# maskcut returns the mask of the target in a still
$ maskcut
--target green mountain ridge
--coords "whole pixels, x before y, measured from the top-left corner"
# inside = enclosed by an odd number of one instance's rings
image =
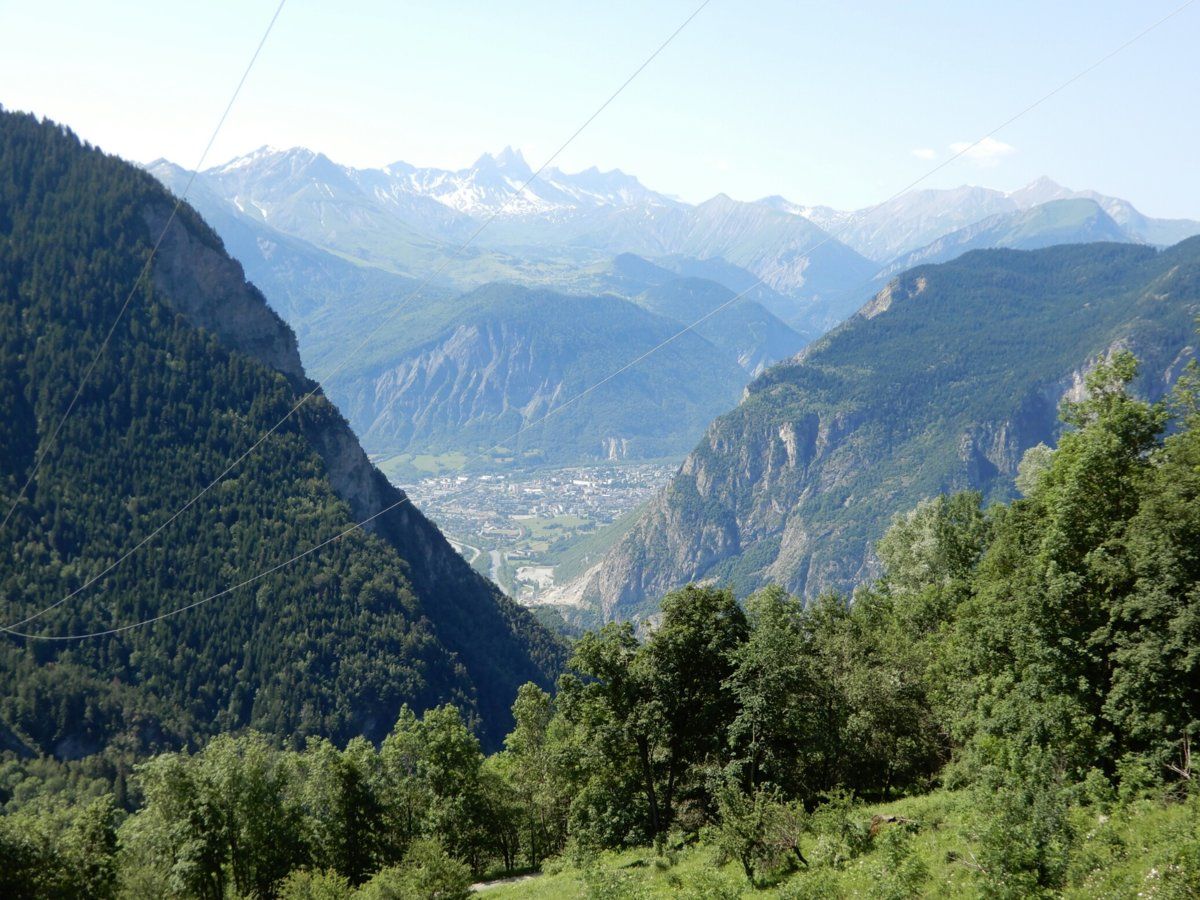
[[[745,298],[729,303],[736,296],[734,292],[715,282],[699,278],[679,278],[647,289],[633,298],[638,305],[684,324],[691,325],[707,315],[693,330],[734,359],[751,374],[757,375],[770,365],[793,356],[805,346],[805,339],[759,303]]]
[[[99,574],[256,441],[314,385],[303,374],[293,335],[225,253],[221,241],[188,205],[181,208],[156,258],[56,442],[46,443],[175,202],[150,175],[81,143],[70,131],[27,115],[0,112],[0,398],[0,500],[7,509],[43,451],[46,457],[2,537],[12,548],[0,565],[3,622],[12,623],[48,606]],[[403,502],[368,525],[226,596],[148,626],[84,641],[37,641],[6,634],[0,641],[0,739],[8,748],[73,757],[108,749],[137,752],[176,746],[215,732],[250,725],[295,741],[310,735],[381,737],[405,702],[420,709],[451,699],[469,712],[491,745],[507,730],[515,688],[529,679],[548,685],[562,655],[556,640],[463,561],[418,510]],[[368,461],[339,412],[319,392],[218,485],[109,576],[19,630],[52,636],[115,628],[175,609],[279,564],[404,498]]]
[[[893,515],[931,495],[972,487],[997,500],[1012,496],[1017,464],[1027,447],[1056,440],[1058,400],[1080,386],[1088,367],[1118,346],[1133,350],[1144,363],[1138,389],[1150,397],[1160,397],[1194,352],[1192,321],[1200,309],[1200,240],[1191,239],[1163,252],[1137,245],[1091,244],[1033,251],[977,250],[946,264],[916,267],[894,280],[851,320],[805,350],[796,360],[776,366],[754,381],[740,406],[716,420],[667,488],[650,503],[641,520],[576,590],[611,619],[652,611],[652,598],[693,579],[730,580],[741,592],[772,581],[811,597],[830,588],[847,589],[875,572],[872,547]]]
[[[996,214],[943,237],[892,262],[878,278],[884,279],[920,264],[949,261],[973,249],[1004,248],[1028,250],[1039,249],[1060,244],[1074,244],[1098,242],[1143,243],[1116,222],[1095,200],[1082,198],[1052,200],[1034,207],[1016,212]]]

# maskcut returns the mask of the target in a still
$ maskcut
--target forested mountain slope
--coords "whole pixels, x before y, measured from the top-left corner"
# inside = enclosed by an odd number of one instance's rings
[[[680,324],[615,296],[577,297],[495,283],[457,298],[452,315],[425,340],[409,348],[395,347],[373,372],[364,372],[357,364],[331,381],[331,390],[344,398],[346,413],[372,451],[383,453],[434,453],[456,450],[484,452],[499,442],[502,456],[514,456],[526,464],[682,455],[711,418],[736,401],[749,377],[732,350],[719,349],[694,332],[686,333],[575,403],[563,404],[681,330]]]
[[[668,487],[650,504],[639,523],[592,573],[582,592],[612,618],[643,612],[664,591],[693,579],[731,579],[742,591],[769,580],[810,596],[828,588],[846,588],[873,573],[872,547],[893,515],[925,497],[962,488],[980,489],[989,498],[1010,497],[1017,464],[1026,448],[1057,438],[1057,401],[1079,385],[1083,372],[1117,346],[1133,350],[1144,363],[1137,390],[1157,398],[1194,353],[1193,319],[1200,310],[1200,239],[1191,239],[1167,250],[1116,244],[1065,246],[1036,251],[976,251],[941,266],[920,266],[900,276],[849,321],[790,362],[774,367],[754,382],[740,406],[715,421]]]
[[[1,536],[0,615],[10,625],[78,589],[149,533],[252,444],[309,390],[293,337],[196,213],[184,206],[56,442],[47,442],[175,203],[150,175],[79,142],[68,130],[26,116],[0,112],[0,500],[6,511],[42,453],[46,459]],[[55,642],[0,635],[0,735],[5,746],[72,757],[110,747],[151,750],[218,730],[252,725],[299,741],[308,734],[382,736],[404,702],[420,708],[451,699],[478,716],[489,743],[505,732],[516,686],[530,679],[547,685],[559,658],[557,643],[527,615],[471,570],[416,508],[405,502],[358,531],[219,599],[146,627],[90,640]],[[167,612],[265,571],[402,498],[369,463],[340,413],[319,393],[212,490],[108,576],[18,630],[53,636],[104,630]]]
[[[791,357],[801,350],[806,342],[804,338],[760,304],[747,297],[735,300],[733,291],[716,282],[700,278],[679,278],[651,287],[634,297],[634,301],[645,308],[689,326],[699,322],[693,330],[734,359],[751,374],[756,375],[772,364]]]

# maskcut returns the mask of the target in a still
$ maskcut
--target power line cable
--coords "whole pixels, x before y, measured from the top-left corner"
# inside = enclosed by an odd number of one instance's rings
[[[11,626],[0,626],[0,630],[15,636],[32,640],[61,641],[80,640],[113,635],[154,623],[210,602],[257,581],[341,539],[409,501],[408,495],[402,495],[398,500],[337,534],[269,568],[220,591],[198,599],[188,604],[133,623],[88,633],[64,635],[44,635],[15,631],[15,628],[51,610],[79,592],[82,587],[56,603]],[[955,153],[883,201],[887,203],[906,193],[1008,126],[1030,112],[1198,1],[1188,0],[1125,42],[1010,117],[978,139]],[[528,423],[512,435],[465,461],[460,469],[479,459],[583,398],[669,344],[740,300],[765,282],[772,275],[783,270],[786,266],[780,265],[760,278],[754,283],[631,361],[627,363],[584,390],[574,395],[538,419]],[[641,71],[710,0],[706,0],[633,75]],[[808,255],[837,238],[836,234],[844,231],[829,234],[812,247],[804,251]],[[522,190],[548,165],[549,160],[523,185]],[[610,98],[587,122],[594,118],[614,98]],[[567,142],[568,144],[586,126],[586,122]],[[618,89],[617,94],[632,80],[632,76]],[[561,153],[566,144],[555,153]]]
[[[428,276],[396,304],[341,361],[336,367],[324,376],[326,382],[343,369],[406,304],[440,276],[529,186],[629,85],[712,0],[704,0],[597,109],[577,128],[541,166],[454,251],[448,256],[434,273]],[[104,577],[154,538],[205,495],[284,424],[320,390],[319,382],[283,416],[201,490],[133,547],[104,569],[54,604],[22,620],[0,628],[6,631],[24,624],[57,607]],[[194,170],[188,184],[189,189],[197,174]]]
[[[6,527],[79,400],[99,360],[106,350],[118,326],[122,320],[138,288],[149,272],[152,262],[193,185],[193,184],[264,46],[287,0],[280,0],[252,56],[236,86],[182,192],[176,202],[149,254],[110,327],[88,366],[65,411],[37,456],[32,470],[13,501],[0,526],[0,533]]]
[[[325,382],[331,379],[359,354],[383,327],[404,309],[409,302],[434,281],[505,211],[628,86],[712,1],[704,0],[693,11],[547,159],[526,180],[512,195],[474,230],[467,239],[452,252],[433,273],[425,278],[393,307],[333,369],[324,375]],[[261,445],[322,389],[319,381],[252,444],[204,487],[132,547],[98,573],[90,577],[68,594],[49,606],[21,620],[0,627],[1,631],[9,631],[41,616],[68,601],[106,576],[156,537],[203,497]],[[197,174],[194,170],[188,184],[189,189]],[[182,197],[176,207],[183,203]]]

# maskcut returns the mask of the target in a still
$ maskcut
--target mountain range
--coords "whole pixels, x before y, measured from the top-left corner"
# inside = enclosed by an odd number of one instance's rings
[[[970,250],[991,248],[1036,249],[1060,244],[1104,242],[1130,242],[1130,235],[1096,200],[1080,198],[1050,200],[1042,204],[1013,212],[998,213],[943,236],[921,248],[899,257],[885,268],[878,277],[885,280],[920,263],[949,261]]]
[[[629,251],[647,257],[679,255],[698,260],[717,258],[751,272],[787,299],[774,313],[788,320],[797,309],[792,296],[814,300],[869,278],[876,267],[805,218],[719,195],[696,207],[652,191],[621,171],[602,173],[594,169],[571,175],[549,168],[530,183],[531,170],[519,154],[509,149],[495,157],[486,154],[470,168],[454,172],[398,163],[377,170],[338,166],[322,154],[299,148],[283,151],[265,148],[199,174],[193,188],[195,205],[211,220],[219,210],[358,262],[419,278],[436,273],[438,280],[461,289],[497,279],[574,290],[580,269]],[[178,191],[191,174],[160,159],[147,167],[167,185]],[[490,224],[465,251],[458,248],[485,220]]]
[[[1129,242],[1168,245],[1200,232],[1200,222],[1146,218],[1130,202],[1088,190],[1074,191],[1044,177],[1011,193],[976,186],[912,191],[878,205],[851,211],[797,204],[777,195],[746,203],[721,194],[695,206],[647,188],[638,179],[619,170],[570,173],[551,167],[536,175],[520,153],[509,147],[497,155],[483,154],[472,166],[459,170],[417,167],[401,161],[378,169],[345,167],[312,150],[263,148],[198,174],[200,188],[248,217],[360,259],[418,272],[421,258],[441,242],[460,243],[484,221],[495,219],[477,239],[479,250],[446,271],[447,280],[462,284],[476,283],[485,259],[500,272],[531,258],[631,252],[653,258],[677,253],[698,259],[719,258],[750,271],[784,294],[812,297],[843,290],[871,275],[870,264],[886,264],[989,217],[1024,212],[1053,200],[1084,199],[1098,203]],[[181,170],[163,159],[148,168],[167,183],[177,180]]]
[[[1129,202],[1090,190],[1076,191],[1043,177],[1015,191],[1005,192],[978,186],[962,186],[958,188],[914,190],[879,204],[852,211],[842,211],[820,206],[807,207],[794,204],[778,196],[767,198],[762,202],[809,219],[823,228],[836,233],[843,242],[868,258],[882,263],[913,252],[950,233],[997,215],[1019,213],[1055,200],[1084,199],[1098,203],[1123,231],[1125,241],[1160,245],[1170,245],[1200,232],[1200,222],[1183,219],[1157,219],[1144,216]]]
[[[716,420],[664,490],[650,503],[615,548],[562,596],[616,619],[651,614],[663,593],[695,579],[730,582],[742,593],[772,582],[812,598],[828,589],[848,590],[877,572],[873,546],[893,516],[927,497],[962,489],[979,490],[987,501],[1010,498],[1022,453],[1039,443],[1054,445],[1058,432],[1057,406],[1064,397],[1077,397],[1087,370],[1117,348],[1131,349],[1143,362],[1137,389],[1148,398],[1160,398],[1196,354],[1195,320],[1200,311],[1200,237],[1167,249],[1112,243],[1059,246],[1035,251],[985,250],[969,252],[946,264],[918,266],[895,278],[852,318],[793,359],[769,369],[751,384],[739,406]]]
[[[875,207],[851,212],[800,206],[778,197],[742,203],[721,194],[696,206],[654,191],[622,171],[534,172],[512,148],[456,171],[397,163],[374,170],[341,166],[313,150],[265,148],[199,173],[189,196],[299,337],[302,357],[327,388],[373,455],[480,451],[524,426],[562,400],[644,352],[648,334],[664,339],[744,291],[747,295],[699,325],[683,339],[693,357],[719,360],[705,379],[682,378],[679,352],[641,364],[662,408],[679,410],[678,417],[651,416],[636,402],[622,416],[617,403],[585,428],[570,424],[587,416],[582,410],[538,430],[539,446],[528,446],[516,459],[558,463],[682,454],[700,434],[706,417],[729,407],[750,378],[842,322],[893,275],[918,263],[942,261],[979,246],[1027,248],[1100,240],[1159,244],[1200,230],[1199,222],[1148,219],[1124,200],[1068,190],[1045,178],[1011,194],[982,188],[917,191]],[[532,316],[515,298],[547,296],[508,289],[472,294],[475,287],[497,281],[593,299],[584,355],[570,315]],[[161,159],[148,169],[168,186],[181,191],[189,173]],[[373,335],[361,352],[345,358],[366,332]],[[467,367],[487,374],[474,383],[462,378]],[[508,327],[496,330],[497,316],[510,317]],[[487,221],[470,247],[458,248]]]
[[[536,176],[520,153],[509,148],[460,170],[416,167],[401,161],[375,170],[341,166],[314,150],[264,148],[197,174],[192,201],[223,233],[232,218],[256,231],[263,243],[287,236],[361,265],[412,277],[429,277],[457,291],[497,279],[579,292],[587,290],[586,270],[632,252],[668,268],[707,265],[705,276],[736,291],[746,288],[745,273],[771,291],[767,308],[806,336],[818,336],[853,312],[869,293],[872,282],[920,261],[943,259],[952,249],[989,245],[990,236],[1020,233],[1025,247],[1106,239],[1165,246],[1200,232],[1200,221],[1147,218],[1127,201],[1088,190],[1074,191],[1045,177],[1011,193],[971,186],[945,190],[916,190],[875,206],[849,211],[797,204],[776,195],[748,203],[720,194],[696,206],[652,190],[621,170],[569,173],[550,167]],[[1089,201],[1088,209],[1105,217],[1102,229],[1082,215],[1033,214],[1036,208],[1061,201]],[[169,186],[179,191],[190,174],[163,159],[147,168]],[[287,293],[272,302],[288,303]]]

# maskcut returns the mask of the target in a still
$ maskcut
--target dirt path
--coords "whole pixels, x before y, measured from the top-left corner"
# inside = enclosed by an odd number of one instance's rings
[[[475,892],[481,892],[496,887],[524,882],[539,877],[543,873],[535,872],[500,879],[472,884],[469,889]]]

